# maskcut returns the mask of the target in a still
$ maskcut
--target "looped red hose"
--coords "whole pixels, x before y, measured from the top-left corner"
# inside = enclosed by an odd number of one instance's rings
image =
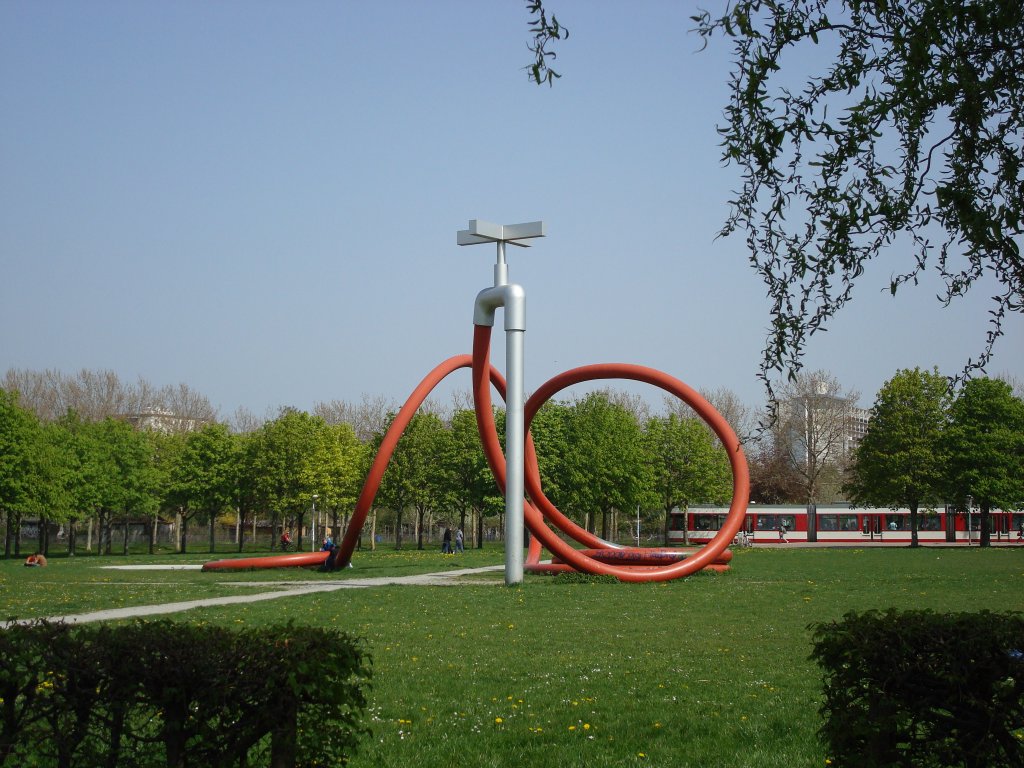
[[[532,535],[527,566],[537,568],[541,545],[577,570],[597,574],[611,574],[624,581],[642,582],[667,580],[689,575],[703,568],[721,565],[725,551],[741,527],[749,499],[749,471],[739,440],[724,418],[697,392],[680,381],[659,371],[641,366],[622,364],[604,364],[573,369],[557,376],[542,385],[524,405],[524,427],[526,432],[525,485],[529,500],[524,501],[524,520]],[[733,500],[724,524],[718,534],[696,554],[672,565],[639,567],[604,563],[577,550],[552,531],[546,520],[587,548],[604,548],[607,544],[563,515],[544,495],[529,427],[533,418],[543,403],[568,386],[590,380],[615,378],[637,380],[657,386],[686,402],[711,427],[727,450],[733,474]],[[338,565],[348,564],[392,453],[402,433],[432,389],[452,371],[465,367],[472,367],[475,412],[484,452],[499,489],[505,493],[505,462],[493,417],[490,394],[492,384],[504,398],[505,381],[489,362],[490,326],[475,326],[473,357],[462,355],[451,358],[435,368],[412,393],[388,430],[368,474],[338,554]]]

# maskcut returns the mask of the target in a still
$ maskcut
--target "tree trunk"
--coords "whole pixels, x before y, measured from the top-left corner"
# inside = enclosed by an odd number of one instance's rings
[[[271,745],[270,768],[294,768],[297,760],[297,707],[292,705],[275,725],[271,733]]]
[[[112,534],[111,525],[111,515],[109,511],[101,508],[98,514],[97,525],[98,545],[97,550],[99,555],[110,555]]]
[[[980,538],[979,543],[981,547],[991,547],[991,506],[989,502],[985,501],[980,504]]]
[[[272,513],[270,521],[270,550],[273,551],[277,548],[279,537],[277,531],[277,518],[276,513]]]
[[[425,527],[424,522],[426,515],[426,510],[422,508],[417,508],[417,550],[424,550],[424,529]]]
[[[375,551],[376,547],[376,532],[377,514],[376,509],[374,509],[371,516],[370,547],[371,551]]]
[[[126,512],[124,520],[124,530],[123,553],[126,556],[128,553],[128,547],[130,528],[130,523],[129,518]]]
[[[395,550],[401,550],[402,546],[402,529],[403,511],[400,507],[396,513],[396,529]]]
[[[161,734],[165,750],[167,768],[184,768],[187,764],[187,751],[186,747],[187,739],[183,732],[187,715],[186,711],[172,715],[164,713],[164,726]]]
[[[109,711],[108,720],[109,724],[106,759],[103,768],[118,768],[122,741],[126,730],[125,723],[127,716],[127,706],[119,702],[112,702]]]
[[[77,522],[73,520],[68,523],[68,557],[74,557],[76,553],[77,535]]]
[[[148,551],[151,556],[155,551],[155,544],[158,532],[159,518],[159,512],[154,512],[152,525],[149,528],[149,532]]]
[[[919,546],[918,527],[919,523],[918,512],[918,503],[914,502],[910,506],[911,545],[912,549]]]
[[[5,531],[4,554],[5,559],[10,558],[13,539],[13,515],[9,513],[6,515],[5,526]]]

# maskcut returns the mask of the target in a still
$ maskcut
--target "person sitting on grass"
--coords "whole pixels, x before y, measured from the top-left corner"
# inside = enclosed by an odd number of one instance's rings
[[[327,551],[328,554],[320,570],[329,572],[335,570],[337,557],[340,550],[333,542],[330,537],[327,537],[324,544],[322,551]]]
[[[29,556],[25,561],[24,565],[27,567],[43,567],[47,566],[47,561],[45,556],[41,553],[37,552]]]

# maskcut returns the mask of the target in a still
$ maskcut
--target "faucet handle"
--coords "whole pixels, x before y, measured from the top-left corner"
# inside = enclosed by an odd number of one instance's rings
[[[521,247],[529,247],[529,244],[519,241],[545,236],[545,226],[543,221],[530,222],[511,225],[499,225],[477,219],[469,220],[469,228],[465,230],[459,230],[457,234],[457,242],[459,246],[498,242],[507,243]]]

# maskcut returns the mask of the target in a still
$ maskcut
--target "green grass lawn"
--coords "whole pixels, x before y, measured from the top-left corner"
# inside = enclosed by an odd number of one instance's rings
[[[495,544],[482,550],[469,550],[456,556],[444,556],[436,549],[425,550],[382,548],[375,551],[356,552],[353,558],[355,567],[331,573],[321,573],[314,569],[288,568],[203,573],[178,570],[120,570],[117,566],[194,565],[239,555],[199,553],[155,555],[51,557],[47,568],[24,568],[22,559],[0,560],[0,619],[45,617],[76,614],[89,611],[218,597],[287,588],[299,582],[330,583],[340,580],[422,574],[503,563],[503,550]],[[499,573],[492,576],[471,577],[501,583],[504,577]]]
[[[370,716],[373,732],[354,761],[354,766],[824,766],[828,756],[816,738],[821,672],[809,661],[809,623],[839,618],[847,611],[894,607],[947,611],[1020,609],[1024,603],[1024,549],[796,549],[740,550],[729,573],[654,585],[570,584],[532,575],[516,589],[494,584],[448,587],[390,587],[338,591],[239,606],[204,609],[173,615],[176,620],[250,626],[287,621],[341,627],[361,638],[374,662]],[[204,574],[193,571],[102,571],[97,558],[54,562],[48,569],[26,569],[15,563],[0,563],[0,615],[53,615],[69,605],[104,607],[239,592],[242,582],[346,578],[502,562],[500,549],[445,559],[439,553],[379,551],[356,559],[357,567],[339,576],[291,571]]]

